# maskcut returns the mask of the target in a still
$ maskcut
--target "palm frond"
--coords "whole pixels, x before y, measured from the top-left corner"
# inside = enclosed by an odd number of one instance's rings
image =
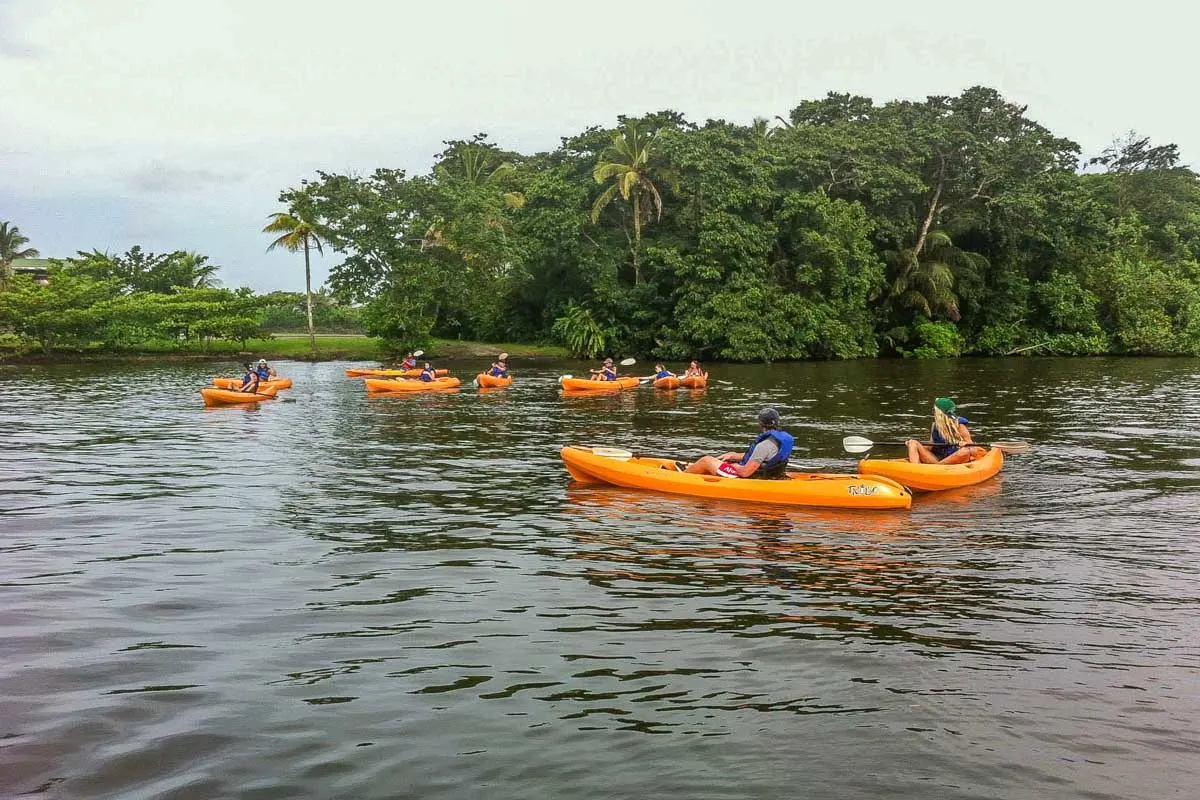
[[[618,185],[615,183],[607,187],[595,201],[592,208],[591,215],[591,220],[593,224],[598,223],[600,215],[604,209],[615,197],[619,189]]]

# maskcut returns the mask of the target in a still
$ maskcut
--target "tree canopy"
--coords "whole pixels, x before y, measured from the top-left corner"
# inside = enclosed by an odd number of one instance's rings
[[[525,154],[502,150],[483,135],[447,143],[428,175],[381,167],[367,176],[321,173],[282,193],[281,202],[310,209],[339,260],[328,283],[335,297],[364,303],[367,328],[399,348],[422,345],[431,335],[489,340],[557,340],[581,354],[616,351],[659,357],[752,360],[1013,353],[1200,353],[1200,180],[1179,162],[1178,148],[1130,134],[1090,159],[993,89],[975,86],[957,95],[878,103],[869,98],[836,93],[742,125],[715,118],[696,125],[674,111],[662,111],[565,136],[552,152]]]

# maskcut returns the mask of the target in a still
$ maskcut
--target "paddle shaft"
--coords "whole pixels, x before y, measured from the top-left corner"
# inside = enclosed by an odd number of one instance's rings
[[[266,397],[272,399],[278,399],[276,395],[266,394],[258,392],[245,392],[239,388],[227,389],[223,389],[223,387],[215,386],[211,386],[206,388],[220,389],[245,394],[252,394],[256,396]]]
[[[962,448],[970,447],[981,448],[987,448],[991,445],[980,443],[958,443],[954,444],[950,443],[920,442],[920,444],[926,447],[937,447],[956,446]],[[870,446],[907,446],[907,441],[872,441]]]

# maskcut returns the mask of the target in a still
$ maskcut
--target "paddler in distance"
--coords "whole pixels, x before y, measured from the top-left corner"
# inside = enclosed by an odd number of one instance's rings
[[[589,370],[593,380],[609,381],[613,381],[617,380],[617,371],[612,358],[605,358],[601,369]]]
[[[507,364],[508,353],[500,353],[496,362],[492,364],[487,374],[492,377],[503,378],[508,377]]]

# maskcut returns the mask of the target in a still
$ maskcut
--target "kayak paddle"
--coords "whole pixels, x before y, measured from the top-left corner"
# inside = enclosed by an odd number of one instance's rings
[[[847,436],[842,441],[842,445],[845,451],[852,454],[860,454],[868,452],[873,446],[906,446],[906,441],[887,441],[877,442],[858,436]],[[1006,442],[994,442],[989,444],[973,443],[965,443],[957,445],[961,447],[992,448],[998,449],[1007,454],[1017,454],[1028,453],[1031,449],[1031,443],[1020,441],[1008,441]],[[945,446],[945,443],[923,443],[926,447]]]

